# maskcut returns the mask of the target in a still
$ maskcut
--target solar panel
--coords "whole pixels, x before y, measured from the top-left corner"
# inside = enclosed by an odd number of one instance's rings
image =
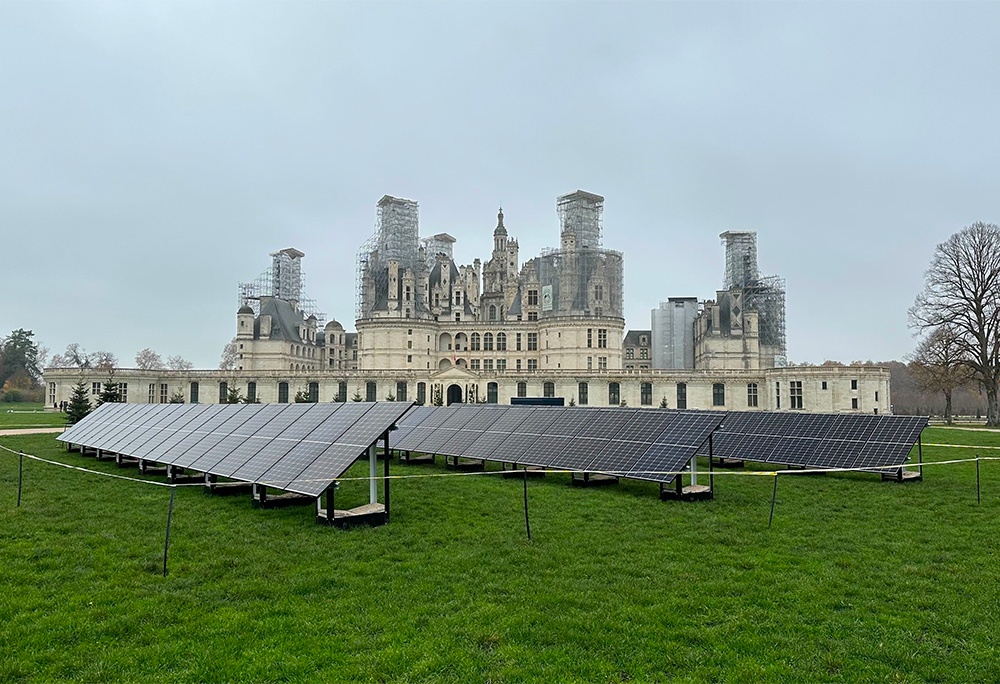
[[[401,442],[405,444],[406,439],[417,425],[440,407],[428,406],[416,406],[409,410],[396,424],[397,429],[393,431],[390,437],[391,448],[397,450],[403,451],[407,450],[404,446],[400,446]]]
[[[311,408],[313,404],[299,403],[277,405],[285,407],[282,411],[258,429],[213,466],[211,472],[216,475],[230,477],[298,420]]]
[[[515,429],[516,431],[503,440],[487,459],[516,463],[522,463],[521,456],[544,434],[546,430],[559,416],[566,409],[558,408],[532,406],[525,408],[528,415]],[[521,407],[512,407],[508,409],[507,415],[514,411],[519,411]]]
[[[332,481],[343,474],[372,444],[376,442],[409,407],[407,403],[400,402],[375,403],[359,421],[352,426],[305,468],[290,482],[281,488],[313,496],[321,494]]]
[[[507,407],[498,408],[485,408],[477,412],[474,416],[470,417],[464,426],[449,437],[448,441],[438,449],[438,453],[448,456],[467,457],[471,452],[471,445],[488,430],[492,428],[504,415]]]
[[[496,450],[532,413],[533,406],[509,406],[503,408],[503,414],[497,419],[478,437],[468,447],[465,454],[448,454],[453,456],[457,455],[480,459],[494,460],[493,455]]]
[[[194,414],[189,421],[180,421],[164,432],[170,433],[156,445],[151,444],[137,451],[137,457],[153,462],[166,463],[173,459],[172,450],[182,441],[224,410],[224,405],[202,405],[202,410]]]
[[[207,439],[197,445],[199,450],[204,448],[203,455],[188,465],[189,469],[216,475],[220,474],[215,468],[226,456],[252,438],[257,432],[261,430],[273,419],[279,415],[287,408],[288,404],[267,404],[258,406],[259,410],[248,416],[243,416],[243,412],[240,413],[242,421],[224,435],[213,444]],[[224,425],[220,430],[226,430]]]
[[[341,404],[302,404],[308,408],[301,416],[256,453],[244,464],[235,470],[229,477],[250,482],[259,482],[264,473],[272,467],[297,445],[306,436],[331,416]]]
[[[143,443],[130,446],[130,455],[140,459],[146,460],[147,456],[168,439],[191,424],[196,422],[203,413],[209,409],[209,405],[197,404],[189,404],[178,410],[171,422],[158,424],[155,432],[151,438]]]
[[[189,410],[191,406],[174,404],[161,404],[156,412],[151,412],[144,423],[144,428],[135,430],[126,438],[121,439],[111,450],[126,455],[131,455],[135,452],[144,444],[151,440],[158,440],[163,428],[176,422],[181,414]]]
[[[100,424],[114,411],[113,407],[123,405],[115,404],[103,404],[92,412],[57,436],[56,440],[74,444],[74,440],[81,435],[85,434],[95,426]]]
[[[104,448],[109,452],[127,454],[122,448],[135,439],[147,434],[151,427],[163,419],[164,415],[171,415],[171,406],[166,404],[144,406],[142,410],[132,415],[130,421],[131,427],[126,430],[119,431],[114,439],[106,444]]]
[[[608,473],[624,475],[649,448],[657,436],[665,431],[667,425],[672,419],[672,412],[664,410],[646,410],[631,411],[628,419],[597,455],[593,456],[590,462],[580,467],[587,472]]]
[[[436,410],[429,414],[402,439],[398,440],[398,449],[406,451],[414,451],[423,452],[423,443],[430,438],[443,423],[452,417],[454,409],[446,407],[435,407]]]
[[[676,411],[664,430],[653,442],[647,450],[634,464],[628,472],[628,477],[666,483],[671,482],[679,471],[696,455],[698,449],[708,438],[724,418],[725,414],[720,412]]]
[[[135,422],[148,406],[145,405],[126,405],[127,408],[117,412],[115,417],[92,435],[85,437],[88,446],[104,451],[108,445],[113,443],[121,434],[134,428]]]
[[[864,414],[820,414],[761,412],[730,412],[713,439],[713,455],[724,458],[811,467],[872,469],[877,467],[902,465],[927,422],[926,417],[872,415]]]
[[[555,418],[542,431],[540,435],[530,441],[522,453],[514,458],[519,463],[532,466],[565,468],[575,461],[571,456],[579,456],[576,451],[581,441],[577,437],[587,424],[598,419],[601,414],[591,409],[568,409],[563,411],[555,411]],[[508,448],[506,441],[503,448]],[[581,458],[576,460],[590,460]]]
[[[442,453],[441,448],[472,420],[484,410],[477,406],[468,408],[448,408],[441,412],[446,418],[437,426],[432,428],[415,450],[430,454],[437,454]]]
[[[182,460],[188,461],[193,459],[186,458],[188,450],[232,417],[234,405],[226,404],[218,404],[213,406],[202,415],[203,419],[196,425],[192,425],[182,433],[180,432],[160,445],[149,455],[148,460],[170,465],[176,464]]]
[[[193,468],[194,464],[211,451],[224,438],[238,429],[263,409],[264,405],[259,404],[235,405],[230,404],[231,409],[225,410],[220,414],[226,418],[215,425],[198,439],[187,443],[183,453],[178,454],[170,464],[182,468]]]

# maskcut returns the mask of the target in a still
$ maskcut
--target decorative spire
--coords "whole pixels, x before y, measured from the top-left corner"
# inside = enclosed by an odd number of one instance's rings
[[[501,204],[498,214],[498,223],[494,233],[495,236],[503,235],[507,235],[507,232],[504,226],[503,219],[503,215],[502,206]]]

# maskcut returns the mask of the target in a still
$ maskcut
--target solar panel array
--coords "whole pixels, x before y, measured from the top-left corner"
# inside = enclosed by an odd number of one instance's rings
[[[403,402],[373,403],[332,403],[217,405],[187,404],[104,404],[89,416],[64,432],[57,439],[69,443],[140,459],[317,497],[393,425],[413,404]]]
[[[391,435],[390,445],[393,449],[565,470],[613,474],[630,478],[669,483],[694,455],[710,434],[725,417],[726,413],[632,408],[563,408],[538,406],[458,405],[450,407],[418,407],[405,416]]]
[[[722,458],[811,467],[872,469],[903,465],[928,421],[927,417],[885,415],[780,413],[776,412],[730,412],[713,436],[713,455]]]

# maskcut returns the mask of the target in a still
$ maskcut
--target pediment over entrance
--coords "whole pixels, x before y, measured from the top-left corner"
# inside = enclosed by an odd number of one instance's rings
[[[458,382],[477,381],[480,379],[479,374],[475,373],[463,368],[453,366],[449,368],[432,373],[429,377],[433,382],[446,382],[453,381]]]

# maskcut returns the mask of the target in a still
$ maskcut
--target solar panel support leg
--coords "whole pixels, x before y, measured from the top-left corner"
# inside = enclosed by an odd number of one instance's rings
[[[708,442],[709,448],[709,488],[714,498],[714,480],[713,447],[712,434],[709,434]]]

